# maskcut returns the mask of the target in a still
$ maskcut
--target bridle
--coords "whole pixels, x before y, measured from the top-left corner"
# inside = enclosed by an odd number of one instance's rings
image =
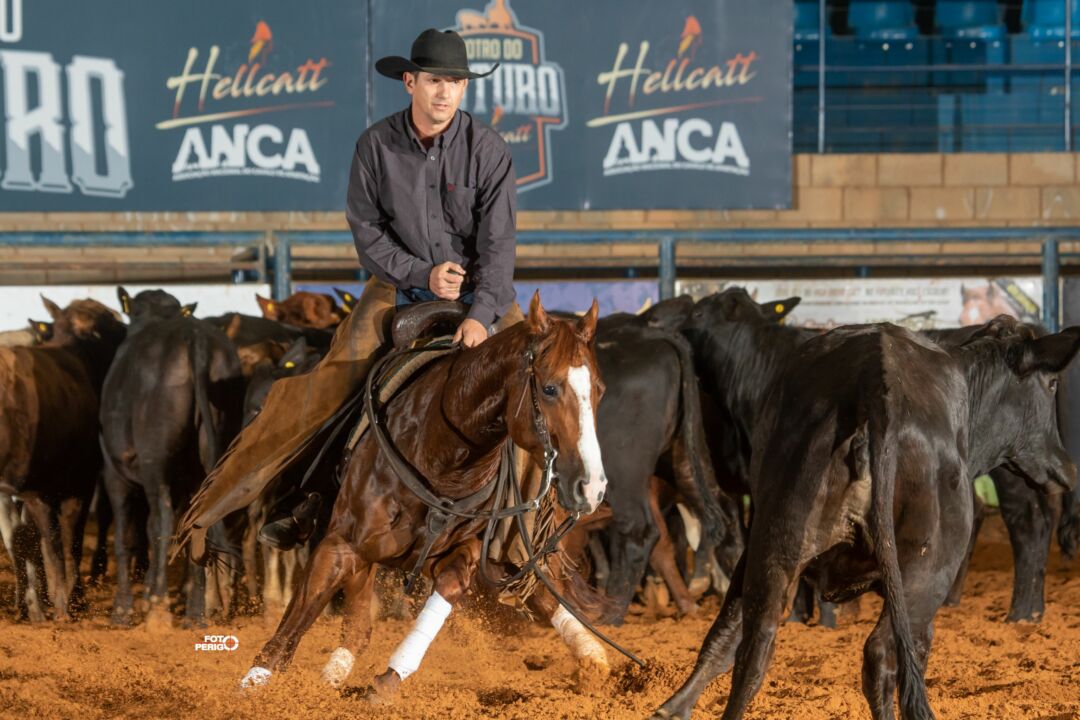
[[[390,437],[381,413],[381,391],[387,384],[403,358],[413,354],[454,349],[457,345],[445,338],[420,347],[394,350],[377,361],[367,376],[364,408],[378,447],[399,480],[428,507],[424,538],[415,562],[407,574],[405,589],[409,593],[421,574],[434,543],[445,533],[453,519],[486,521],[480,559],[480,571],[485,581],[500,589],[533,574],[565,609],[595,635],[642,667],[642,661],[600,632],[558,592],[539,564],[557,549],[558,544],[576,525],[580,514],[574,511],[559,525],[538,550],[534,546],[535,538],[525,525],[525,516],[530,512],[538,510],[543,499],[547,497],[558,476],[555,466],[558,453],[552,442],[547,422],[541,409],[539,379],[536,369],[538,354],[535,341],[525,350],[522,360],[529,378],[526,391],[530,394],[532,423],[543,449],[542,479],[537,494],[531,499],[523,500],[514,467],[514,445],[508,434],[503,446],[499,469],[494,479],[485,483],[479,490],[460,498],[448,498],[436,494],[400,452]],[[517,572],[508,576],[493,576],[488,563],[489,548],[501,521],[507,518],[513,518],[528,558]],[[508,507],[502,507],[508,500],[513,503]]]

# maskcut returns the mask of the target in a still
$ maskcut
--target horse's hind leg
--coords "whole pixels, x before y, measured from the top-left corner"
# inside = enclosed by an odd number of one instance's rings
[[[256,656],[252,667],[240,682],[242,687],[266,684],[272,673],[287,667],[302,637],[347,578],[356,572],[360,562],[355,552],[343,538],[335,534],[328,534],[319,544],[306,567],[301,584],[288,606],[284,616],[273,636]]]
[[[366,650],[371,636],[372,626],[371,603],[374,591],[375,568],[369,565],[356,571],[346,582],[344,587],[345,597],[344,615],[340,644],[324,667],[320,677],[333,688],[341,688],[352,669],[356,657]]]
[[[409,634],[392,655],[386,671],[374,679],[374,689],[382,698],[396,693],[402,681],[418,669],[425,653],[444,623],[452,608],[464,595],[475,573],[480,556],[480,542],[478,538],[473,538],[458,546],[447,556],[439,561],[434,567],[435,587]]]

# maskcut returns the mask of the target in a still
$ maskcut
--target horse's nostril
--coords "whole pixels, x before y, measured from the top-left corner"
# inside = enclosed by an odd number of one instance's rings
[[[605,496],[605,491],[601,490],[598,496],[597,501],[597,505],[601,504],[604,500]]]

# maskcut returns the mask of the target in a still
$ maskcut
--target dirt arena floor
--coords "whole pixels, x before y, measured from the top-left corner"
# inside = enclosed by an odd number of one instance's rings
[[[431,648],[420,671],[408,680],[393,705],[375,708],[354,693],[337,694],[319,683],[319,670],[336,645],[340,622],[322,618],[303,640],[291,669],[257,692],[241,694],[236,684],[279,618],[243,617],[228,625],[189,631],[178,627],[114,629],[107,624],[109,590],[92,593],[96,614],[75,624],[28,625],[12,623],[13,580],[6,553],[0,553],[0,718],[206,718],[528,718],[644,718],[667,697],[687,671],[717,606],[707,605],[699,617],[681,620],[633,618],[613,635],[649,661],[643,672],[612,655],[616,669],[607,685],[585,695],[574,691],[574,664],[551,628],[525,625],[510,636],[494,634],[483,619],[455,613]],[[986,523],[961,606],[940,612],[928,679],[930,698],[940,718],[1028,718],[1046,720],[1080,719],[1080,561],[1067,566],[1054,551],[1047,577],[1048,609],[1041,624],[1004,624],[1011,588],[1011,557],[1001,520],[995,516]],[[869,718],[860,687],[861,648],[881,604],[865,597],[857,615],[842,616],[840,630],[788,625],[780,630],[774,662],[748,718]],[[358,660],[348,684],[360,688],[384,668],[391,651],[409,628],[406,621],[385,621],[377,624],[369,652]],[[236,652],[196,652],[193,645],[209,633],[236,634],[241,644]],[[711,717],[720,713],[730,680],[723,676],[704,695],[696,717]]]

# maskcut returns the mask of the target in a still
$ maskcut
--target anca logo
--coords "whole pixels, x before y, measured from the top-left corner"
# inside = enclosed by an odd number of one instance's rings
[[[465,41],[471,66],[478,72],[487,72],[496,62],[500,65],[491,76],[470,80],[463,108],[492,126],[510,146],[517,177],[517,189],[521,192],[550,183],[553,179],[550,132],[567,126],[565,83],[562,67],[546,59],[544,38],[541,32],[521,25],[507,0],[492,0],[482,12],[470,9],[458,10],[455,28]]]
[[[630,43],[620,43],[611,70],[598,74],[598,82],[605,90],[602,115],[586,122],[588,128],[605,128],[614,124],[602,165],[604,176],[657,170],[702,170],[749,176],[752,162],[741,140],[738,126],[707,110],[729,105],[761,102],[762,98],[745,92],[755,75],[756,52],[738,53],[718,62],[703,62],[697,56],[698,50],[704,47],[701,24],[694,16],[688,16],[677,40],[672,36],[661,42],[661,46],[670,46],[670,54],[659,68],[650,64],[650,41],[641,41],[632,60]]]
[[[216,69],[221,50],[214,44],[201,62],[198,48],[190,47],[182,74],[167,79],[166,87],[175,93],[171,118],[155,125],[160,131],[186,127],[172,169],[172,179],[178,181],[229,176],[266,176],[313,182],[320,182],[321,170],[307,133],[303,128],[284,129],[275,124],[220,124],[224,121],[271,113],[332,107],[333,101],[318,99],[319,92],[329,81],[324,71],[330,64],[326,58],[310,59],[295,68],[279,71],[267,67],[274,40],[270,27],[259,20],[246,53],[247,62],[236,68]]]

